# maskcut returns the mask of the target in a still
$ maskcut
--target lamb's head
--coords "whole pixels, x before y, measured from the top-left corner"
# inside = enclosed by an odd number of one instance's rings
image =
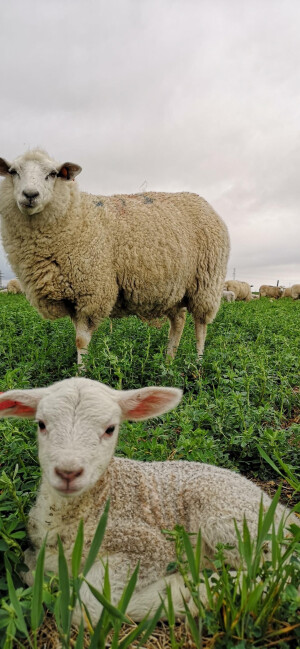
[[[67,162],[61,165],[50,158],[45,152],[38,150],[33,150],[17,158],[11,163],[7,162],[4,158],[0,158],[0,175],[10,177],[15,201],[21,213],[30,216],[42,212],[47,205],[51,202],[56,183],[73,180],[76,175],[80,173],[81,169],[79,165],[73,163]]]
[[[38,423],[38,436],[39,458],[44,478],[55,491],[64,496],[75,496],[91,488],[105,472],[112,458],[117,441],[120,423],[125,419],[140,420],[161,414],[176,406],[180,400],[183,393],[177,388],[151,387],[126,391],[118,391],[95,381],[83,378],[70,378],[47,387],[28,390],[13,390],[0,394],[0,416],[5,417],[13,416],[18,417],[35,418]]]

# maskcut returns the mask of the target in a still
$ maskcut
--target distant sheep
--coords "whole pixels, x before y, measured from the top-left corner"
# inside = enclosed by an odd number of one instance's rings
[[[295,300],[300,299],[300,284],[293,284],[291,288],[291,297]]]
[[[292,297],[291,292],[291,287],[287,287],[289,288],[285,288],[282,293],[281,298]]]
[[[236,301],[244,301],[248,302],[252,299],[251,290],[251,286],[247,283],[243,281],[233,280],[227,280],[224,285],[224,289],[228,291],[232,291],[234,293]]]
[[[113,604],[117,604],[128,577],[140,560],[140,568],[137,586],[128,609],[128,615],[135,620],[141,620],[148,610],[156,608],[166,593],[166,583],[171,586],[175,615],[180,615],[183,609],[182,594],[189,606],[194,607],[180,573],[167,574],[167,566],[176,559],[174,545],[162,532],[163,528],[172,530],[175,525],[183,525],[187,532],[194,534],[201,528],[203,549],[203,568],[212,557],[219,543],[228,544],[224,551],[229,565],[237,569],[241,566],[234,520],[241,533],[245,516],[252,539],[256,536],[260,501],[265,511],[272,501],[260,488],[245,478],[229,470],[192,461],[141,462],[113,456],[121,422],[125,420],[143,420],[167,411],[180,401],[181,391],[175,388],[151,387],[126,391],[118,391],[90,379],[70,378],[49,387],[29,390],[12,390],[0,395],[0,415],[33,418],[38,422],[39,458],[42,470],[42,480],[36,503],[30,511],[28,529],[33,548],[25,553],[25,560],[31,571],[35,569],[37,554],[46,536],[45,571],[57,572],[58,564],[57,534],[61,536],[67,561],[70,566],[73,546],[80,518],[84,521],[85,542],[82,555],[85,560],[98,522],[108,498],[110,502],[108,522],[100,554],[104,559],[108,558]],[[93,623],[98,620],[102,606],[95,600],[88,587],[83,585],[80,596],[90,612]],[[99,556],[86,577],[100,591],[103,584],[104,568]],[[276,529],[285,510],[278,504],[274,520]],[[200,587],[201,598],[206,602],[206,590],[203,583]],[[76,609],[73,620],[78,625],[82,614]],[[30,571],[24,575],[28,584],[32,583],[32,575]],[[270,558],[268,545],[264,557]]]
[[[282,296],[283,290],[283,288],[278,286],[265,285],[261,285],[259,289],[259,294],[261,298],[263,297],[267,297],[271,298],[278,299]]]
[[[68,162],[60,165],[42,151],[34,150],[17,158],[12,164],[0,158],[0,175],[5,176],[0,189],[0,211],[2,218],[2,240],[11,265],[20,279],[29,300],[45,318],[54,319],[68,315],[74,322],[79,362],[101,320],[106,317],[121,317],[133,314],[149,319],[166,316],[170,319],[170,332],[167,353],[171,358],[175,355],[185,322],[185,306],[194,318],[198,354],[203,355],[207,324],[212,322],[219,308],[229,252],[229,240],[227,228],[222,220],[204,199],[195,194],[142,193],[133,195],[97,196],[80,192],[74,179],[81,170],[81,166]]]
[[[235,295],[233,291],[231,291],[223,290],[222,296],[226,302],[231,302],[235,301]]]
[[[8,281],[7,286],[7,292],[15,294],[23,293],[21,285],[18,279],[15,278]]]

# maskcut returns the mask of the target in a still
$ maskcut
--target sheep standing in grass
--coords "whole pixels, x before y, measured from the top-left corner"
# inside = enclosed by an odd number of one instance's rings
[[[80,518],[84,521],[85,540],[82,558],[86,558],[97,524],[108,499],[110,503],[108,522],[100,553],[109,563],[113,603],[117,604],[129,575],[140,561],[139,577],[135,593],[129,605],[128,615],[138,621],[148,610],[156,608],[166,591],[166,583],[171,586],[175,615],[183,611],[182,594],[190,606],[189,594],[179,573],[167,575],[167,565],[175,560],[174,544],[161,531],[181,524],[189,533],[196,533],[201,527],[203,567],[212,558],[219,542],[230,546],[225,550],[228,563],[235,568],[239,568],[240,560],[234,518],[241,532],[245,516],[251,537],[256,537],[259,508],[262,499],[265,510],[270,504],[270,498],[250,481],[231,471],[206,464],[185,461],[143,462],[113,457],[120,424],[123,420],[142,420],[165,412],[179,403],[181,391],[175,388],[151,387],[126,391],[118,391],[90,379],[70,378],[46,388],[27,390],[12,390],[0,396],[0,416],[34,417],[38,422],[39,458],[42,470],[42,480],[36,503],[29,513],[29,535],[35,550],[26,553],[26,562],[34,571],[37,554],[47,534],[45,570],[57,572],[57,533],[61,536],[67,561],[71,565],[72,550]],[[84,584],[81,595],[94,623],[98,620],[101,607]],[[99,556],[88,574],[88,579],[99,591],[102,587],[104,570]],[[284,513],[284,508],[278,504],[275,516],[275,527]],[[80,623],[80,611],[75,611],[74,622]],[[205,603],[205,588],[202,583],[201,595]],[[27,581],[31,584],[32,576],[27,572]]]
[[[237,301],[244,301],[248,302],[252,299],[251,286],[247,283],[242,281],[234,280],[227,280],[224,285],[224,290],[231,291],[233,292]]]
[[[261,298],[264,297],[268,297],[276,299],[278,299],[282,296],[283,290],[283,288],[278,286],[265,285],[261,285],[259,289],[259,294]]]
[[[291,297],[295,300],[300,299],[300,284],[293,284],[291,288]]]
[[[120,317],[133,314],[149,319],[166,316],[171,320],[167,355],[175,356],[185,322],[185,307],[194,317],[198,355],[203,355],[207,324],[212,322],[219,308],[229,252],[229,238],[225,224],[208,203],[196,194],[184,193],[149,193],[132,195],[98,196],[80,192],[74,179],[81,170],[80,166],[70,163],[58,164],[42,151],[34,150],[19,157],[11,164],[0,158],[0,175],[5,176],[0,189],[0,211],[2,218],[2,240],[10,263],[24,286],[27,298],[45,318],[54,319],[69,315],[75,325],[78,362],[87,348],[93,332],[104,317]]]
[[[21,285],[18,279],[15,278],[8,281],[7,286],[7,292],[15,294],[20,294],[23,292],[22,289]]]

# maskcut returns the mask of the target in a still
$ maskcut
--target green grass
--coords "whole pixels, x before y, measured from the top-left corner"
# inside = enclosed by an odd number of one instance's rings
[[[86,376],[106,383],[116,388],[128,389],[149,385],[171,385],[183,388],[184,397],[177,409],[161,417],[145,422],[125,423],[122,428],[117,451],[118,455],[143,460],[187,459],[212,463],[265,479],[278,477],[273,465],[266,461],[257,446],[274,461],[279,457],[292,473],[297,475],[300,456],[300,380],[300,301],[280,300],[272,302],[264,299],[247,303],[223,303],[213,324],[209,326],[204,356],[201,363],[197,360],[192,318],[188,318],[176,359],[167,365],[165,359],[168,324],[157,330],[134,317],[113,321],[111,333],[109,321],[104,321],[93,337],[86,361]],[[43,320],[22,296],[0,294],[0,391],[15,388],[43,386],[76,374],[75,332],[68,318],[52,322]],[[22,587],[16,575],[22,565],[22,548],[26,546],[25,520],[27,512],[35,496],[40,474],[36,451],[35,423],[19,420],[0,420],[1,449],[0,456],[0,597],[8,595],[5,568],[11,571],[16,589]],[[31,596],[25,593],[25,601]]]

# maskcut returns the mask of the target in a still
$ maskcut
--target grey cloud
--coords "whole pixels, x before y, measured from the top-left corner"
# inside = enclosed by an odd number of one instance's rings
[[[78,180],[82,189],[99,193],[134,192],[146,185],[147,189],[173,191],[185,190],[198,192],[210,201],[228,224],[232,241],[230,268],[234,265],[247,275],[260,273],[261,283],[272,265],[286,271],[293,281],[300,281],[300,267],[297,245],[299,234],[299,120],[300,90],[298,76],[300,48],[300,3],[296,0],[284,3],[280,0],[226,0],[205,1],[187,0],[131,0],[104,2],[71,0],[42,3],[35,0],[15,0],[2,6],[0,31],[2,54],[0,65],[1,85],[0,121],[2,134],[0,155],[11,159],[30,147],[41,146],[58,160],[70,159],[82,165],[83,171]],[[0,269],[5,267],[0,250]]]

